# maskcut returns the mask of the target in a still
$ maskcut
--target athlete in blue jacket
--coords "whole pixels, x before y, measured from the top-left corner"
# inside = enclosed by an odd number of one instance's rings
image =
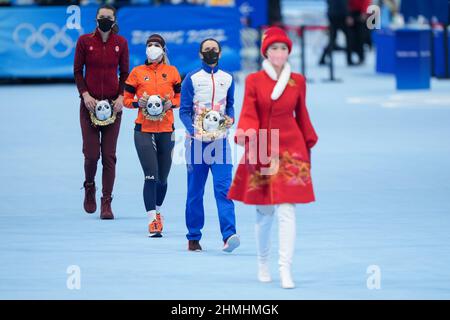
[[[199,118],[211,110],[216,111],[221,115],[226,115],[234,121],[234,83],[232,75],[220,69],[218,63],[221,53],[220,43],[214,39],[205,39],[200,46],[200,56],[203,61],[202,67],[187,74],[182,84],[181,93],[180,117],[187,131],[186,146],[186,156],[188,179],[188,191],[186,205],[186,218],[188,246],[189,251],[201,251],[200,240],[202,235],[201,230],[204,225],[204,213],[203,198],[206,181],[210,169],[213,176],[214,192],[218,211],[221,231],[224,243],[223,251],[230,252],[239,246],[240,242],[239,237],[236,233],[234,204],[227,196],[232,180],[232,166],[230,146],[227,140],[226,132],[212,141],[202,138],[198,128]]]

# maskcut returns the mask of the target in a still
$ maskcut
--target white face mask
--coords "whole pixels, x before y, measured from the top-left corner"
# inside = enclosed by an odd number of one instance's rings
[[[154,61],[159,59],[162,55],[163,53],[163,49],[159,47],[155,46],[149,46],[151,47],[147,47],[146,52],[147,57],[150,61]]]

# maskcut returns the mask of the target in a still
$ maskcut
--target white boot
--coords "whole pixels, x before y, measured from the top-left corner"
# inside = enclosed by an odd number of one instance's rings
[[[279,266],[281,285],[282,288],[289,289],[295,288],[295,284],[292,277],[291,268],[295,245],[296,231],[295,206],[292,204],[280,204],[277,210],[279,225]]]
[[[258,279],[260,282],[267,283],[272,281],[269,265],[267,262],[261,263],[263,262],[258,261]]]
[[[261,282],[271,282],[270,268],[269,265],[270,243],[270,236],[274,213],[274,206],[257,206],[257,213],[255,229],[256,239],[258,270],[258,280]]]

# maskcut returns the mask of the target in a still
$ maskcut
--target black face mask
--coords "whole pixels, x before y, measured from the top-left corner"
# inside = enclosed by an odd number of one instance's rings
[[[201,52],[203,57],[203,61],[207,64],[210,65],[215,64],[218,62],[219,58],[219,53],[212,50],[210,51]]]
[[[110,31],[112,27],[115,22],[110,20],[111,19],[105,18],[100,18],[102,19],[97,19],[99,29],[104,32],[106,32]]]

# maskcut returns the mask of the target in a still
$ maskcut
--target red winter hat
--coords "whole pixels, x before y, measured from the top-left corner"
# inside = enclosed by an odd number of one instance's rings
[[[270,27],[263,33],[262,37],[261,52],[264,57],[268,57],[266,55],[267,50],[271,44],[278,42],[285,43],[288,47],[288,49],[290,54],[292,47],[292,42],[285,31],[279,27]]]

